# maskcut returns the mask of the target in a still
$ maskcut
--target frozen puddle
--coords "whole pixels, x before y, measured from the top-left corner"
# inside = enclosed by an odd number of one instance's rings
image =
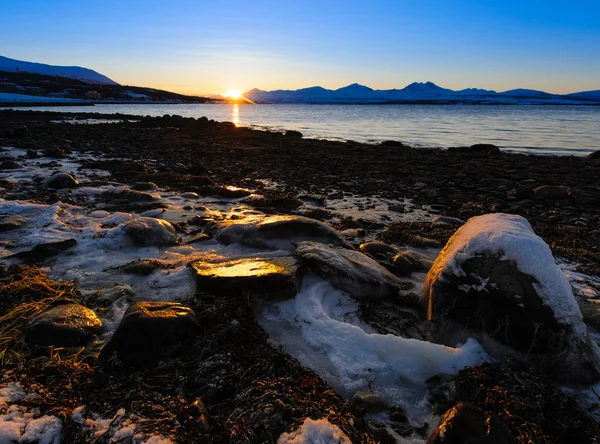
[[[441,373],[453,374],[465,367],[479,365],[487,359],[481,347],[476,341],[470,340],[459,348],[452,348],[414,339],[406,339],[398,336],[378,334],[359,320],[356,314],[359,306],[348,295],[315,276],[307,276],[304,281],[302,288],[296,297],[288,301],[268,305],[259,315],[259,323],[269,334],[273,342],[324,378],[338,393],[349,400],[357,392],[373,392],[381,396],[389,406],[401,406],[416,425],[428,422],[428,415],[426,379]]]

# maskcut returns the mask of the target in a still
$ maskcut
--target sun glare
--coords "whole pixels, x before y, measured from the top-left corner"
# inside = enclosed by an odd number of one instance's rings
[[[223,96],[235,99],[240,97],[242,93],[241,90],[237,89],[234,89],[230,90]]]

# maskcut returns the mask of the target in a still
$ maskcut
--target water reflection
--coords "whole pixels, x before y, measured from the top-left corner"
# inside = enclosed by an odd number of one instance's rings
[[[239,105],[237,104],[233,104],[232,111],[232,117],[231,121],[237,126],[239,126],[240,122],[240,116]]]

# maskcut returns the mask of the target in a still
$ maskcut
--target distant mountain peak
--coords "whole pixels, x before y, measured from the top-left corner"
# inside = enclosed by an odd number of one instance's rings
[[[22,72],[46,75],[56,77],[64,77],[79,80],[85,83],[94,84],[119,85],[106,76],[88,68],[76,66],[59,66],[23,61],[0,56],[0,71],[13,72]]]

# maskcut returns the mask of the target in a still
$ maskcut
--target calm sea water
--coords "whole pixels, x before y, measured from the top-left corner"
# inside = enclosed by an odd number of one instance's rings
[[[126,114],[160,116],[167,114],[175,114],[187,117],[206,117],[220,121],[231,121],[238,125],[281,130],[286,129],[300,130],[308,137],[369,142],[378,142],[384,140],[398,140],[415,146],[440,147],[470,145],[476,143],[493,143],[507,150],[543,154],[560,154],[583,155],[600,149],[600,107],[554,106],[492,106],[450,105],[308,105],[294,104],[260,105],[202,104],[180,105],[127,104],[123,105],[98,105],[92,108],[82,107],[40,107],[31,109],[77,112],[121,113]]]

